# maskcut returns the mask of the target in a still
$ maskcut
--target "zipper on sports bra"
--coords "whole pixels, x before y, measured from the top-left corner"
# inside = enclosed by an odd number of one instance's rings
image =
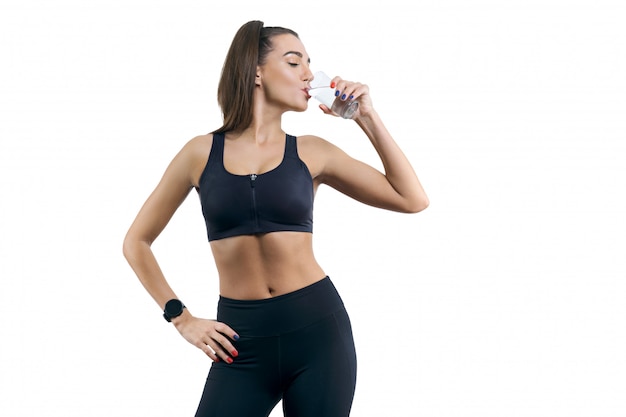
[[[257,231],[259,227],[259,223],[256,198],[255,182],[257,178],[257,174],[250,174],[250,182],[252,197],[252,201],[255,220],[255,224]]]

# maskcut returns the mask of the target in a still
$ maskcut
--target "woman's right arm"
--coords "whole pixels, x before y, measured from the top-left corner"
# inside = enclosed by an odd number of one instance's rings
[[[144,287],[163,311],[167,301],[178,297],[168,283],[151,249],[151,244],[158,237],[193,187],[194,176],[206,161],[207,137],[199,137],[193,139],[186,144],[170,163],[156,188],[143,205],[127,233],[123,245],[123,254]],[[201,319],[193,317],[187,308],[182,315],[171,321],[185,339],[203,351],[214,360],[218,360],[218,355],[227,361],[235,350],[227,337],[234,338],[235,332],[225,324],[210,320]]]

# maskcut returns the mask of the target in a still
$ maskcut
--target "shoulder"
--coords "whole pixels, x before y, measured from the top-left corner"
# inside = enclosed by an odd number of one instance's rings
[[[200,153],[209,152],[212,146],[213,140],[213,133],[208,134],[200,135],[193,138],[186,142],[181,151],[182,152],[193,154]]]
[[[296,141],[297,139],[298,150],[304,153],[309,152],[318,153],[322,153],[331,152],[339,149],[338,147],[327,140],[317,136],[311,135],[303,135],[301,136],[297,136]]]
[[[196,187],[199,178],[206,165],[212,147],[213,139],[213,133],[206,134],[197,136],[187,141],[183,146],[175,157],[173,163],[178,166],[183,170],[187,171],[191,182]]]
[[[308,167],[311,173],[314,178],[323,173],[331,161],[341,158],[345,153],[337,146],[327,140],[317,136],[311,135],[303,135],[297,137],[298,155]]]
[[[187,141],[180,150],[175,158],[182,159],[187,163],[192,163],[197,160],[198,161],[208,158],[208,156],[211,150],[213,141],[213,133],[208,133],[210,134],[200,135],[195,137]]]
[[[323,159],[338,157],[346,154],[340,147],[325,139],[314,135],[303,135],[297,137],[298,150],[300,154],[305,156],[308,154],[315,155]]]

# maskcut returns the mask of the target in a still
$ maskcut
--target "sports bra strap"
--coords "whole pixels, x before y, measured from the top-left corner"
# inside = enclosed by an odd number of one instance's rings
[[[214,148],[216,152],[215,151],[216,162],[223,163],[224,150],[225,134],[223,133],[218,133],[214,134],[213,139],[212,149]]]
[[[295,136],[290,135],[286,135],[286,140],[285,157],[293,158],[298,159],[297,145],[297,141]]]

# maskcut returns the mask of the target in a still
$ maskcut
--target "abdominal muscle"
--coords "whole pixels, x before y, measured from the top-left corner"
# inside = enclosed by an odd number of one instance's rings
[[[326,275],[314,257],[312,246],[312,233],[302,232],[273,232],[263,234],[239,236],[212,241],[211,247],[218,271],[221,296],[234,299],[245,300],[265,299],[289,293],[305,287],[323,279]]]

